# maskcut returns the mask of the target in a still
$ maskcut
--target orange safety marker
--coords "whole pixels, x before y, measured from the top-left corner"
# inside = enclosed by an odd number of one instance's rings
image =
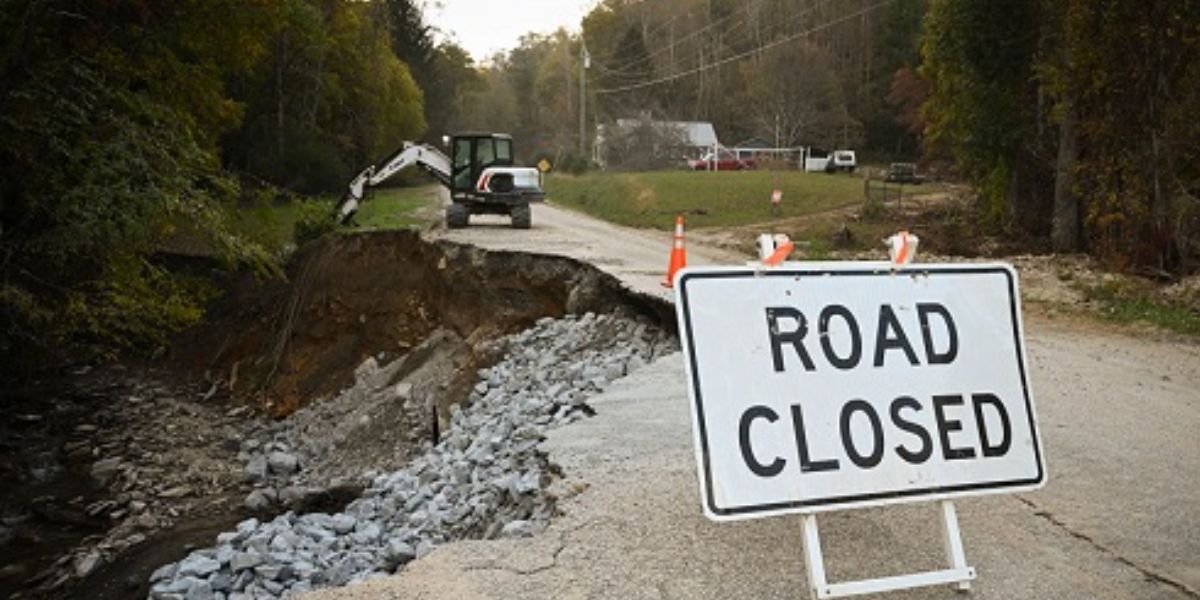
[[[907,231],[901,231],[885,240],[889,247],[889,253],[891,261],[894,265],[905,265],[911,263],[916,251],[920,239],[916,236],[911,234]]]
[[[774,267],[778,266],[783,263],[794,249],[794,244],[790,239],[779,245],[771,255],[763,259],[763,264],[767,266]]]
[[[676,217],[673,245],[670,255],[668,269],[666,275],[666,279],[662,282],[662,286],[668,288],[673,288],[673,281],[675,274],[686,266],[686,251],[684,245],[684,216],[681,214]]]

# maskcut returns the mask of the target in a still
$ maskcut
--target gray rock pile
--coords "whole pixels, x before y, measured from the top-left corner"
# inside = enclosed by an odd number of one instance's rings
[[[545,491],[553,475],[552,467],[537,447],[547,429],[579,419],[590,412],[584,400],[613,382],[674,348],[675,340],[650,325],[622,317],[587,313],[582,316],[540,320],[535,327],[503,340],[506,355],[497,365],[481,371],[464,407],[454,406],[443,439],[399,471],[375,475],[361,497],[336,514],[287,512],[269,521],[245,520],[234,531],[220,534],[215,547],[196,551],[180,562],[164,566],[152,575],[151,599],[209,599],[284,598],[319,587],[339,586],[391,573],[443,543],[456,539],[530,536],[544,528],[554,512],[554,498]],[[263,452],[266,475],[292,468],[295,463],[269,450]]]
[[[384,356],[367,358],[355,371],[353,383],[336,395],[310,403],[282,421],[262,422],[241,442],[238,457],[244,466],[245,480],[252,487],[243,504],[253,513],[278,513],[282,509],[302,510],[315,500],[332,495],[343,496],[350,490],[360,490],[370,479],[359,476],[368,470],[391,470],[403,466],[423,451],[422,444],[429,439],[433,401],[446,395],[446,388],[471,362],[471,347],[451,330],[438,329],[412,351],[381,366]]]

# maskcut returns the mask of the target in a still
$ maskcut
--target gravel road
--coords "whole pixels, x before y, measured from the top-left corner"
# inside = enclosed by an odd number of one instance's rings
[[[1051,598],[1058,600],[1103,598],[1200,599],[1200,375],[1200,346],[1150,334],[1133,334],[1033,315],[1026,319],[1029,358],[1050,476],[1048,486],[1037,492],[957,501],[968,561],[980,573],[969,597],[978,599]],[[673,353],[621,381],[590,401],[598,415],[553,432],[542,447],[564,472],[557,489],[564,515],[533,539],[461,542],[441,547],[395,576],[304,597],[313,600],[428,598],[792,598],[807,597],[799,517],[781,517],[726,524],[709,523],[700,513],[681,356]],[[433,235],[494,248],[566,254],[591,261],[625,279],[635,289],[654,292],[666,261],[667,235],[625,230],[544,204],[535,210],[535,230],[517,233],[499,223]],[[918,504],[821,515],[822,537],[831,581],[880,576],[941,567],[943,560],[935,505]],[[959,598],[948,588],[929,588],[879,596],[889,598]],[[738,261],[720,252],[690,248],[692,262]]]

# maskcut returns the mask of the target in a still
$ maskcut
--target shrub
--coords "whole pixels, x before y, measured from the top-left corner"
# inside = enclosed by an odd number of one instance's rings
[[[299,215],[296,221],[294,231],[294,241],[298,248],[306,245],[336,231],[338,226],[334,213],[325,202],[309,201],[300,204]]]

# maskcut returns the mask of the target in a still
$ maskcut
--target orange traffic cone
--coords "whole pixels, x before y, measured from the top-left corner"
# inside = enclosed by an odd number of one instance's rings
[[[678,271],[686,266],[686,251],[684,245],[684,218],[682,214],[676,217],[675,230],[672,249],[670,255],[669,264],[665,279],[661,284],[667,288],[672,288],[675,275]]]

